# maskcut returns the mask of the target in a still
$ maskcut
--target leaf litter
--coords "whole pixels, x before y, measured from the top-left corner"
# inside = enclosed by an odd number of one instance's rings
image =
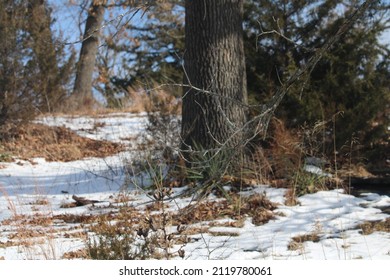
[[[147,121],[144,114],[117,114],[102,116],[96,126],[96,119],[85,116],[75,117],[48,117],[38,120],[36,124],[20,133],[19,138],[9,142],[10,146],[1,148],[14,155],[14,161],[1,163],[0,176],[0,259],[87,259],[86,241],[102,219],[115,224],[118,228],[133,227],[143,224],[146,214],[156,221],[163,210],[170,218],[167,230],[179,236],[171,248],[181,253],[173,257],[191,259],[390,259],[390,248],[389,215],[378,209],[390,206],[390,197],[372,194],[360,197],[344,194],[342,190],[322,191],[300,197],[299,204],[289,206],[285,204],[286,189],[260,185],[254,185],[240,192],[235,192],[229,197],[223,197],[212,194],[196,204],[191,196],[179,196],[191,186],[173,186],[172,198],[163,206],[156,204],[147,191],[141,188],[142,180],[135,185],[128,186],[128,163],[137,157],[137,151],[125,149],[142,143],[141,137]],[[81,205],[77,207],[61,207],[73,203],[72,196],[81,197],[97,203]]]

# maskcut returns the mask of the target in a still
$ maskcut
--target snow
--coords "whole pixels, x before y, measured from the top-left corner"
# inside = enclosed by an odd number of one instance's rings
[[[103,115],[93,118],[73,116],[74,117],[64,116],[46,116],[36,121],[47,125],[56,126],[60,125],[75,131],[81,136],[90,138],[96,140],[106,140],[116,142],[127,143],[127,138],[132,137],[136,137],[144,131],[145,126],[147,123],[146,113],[137,114],[129,113],[115,113],[107,115]]]
[[[358,259],[390,260],[390,233],[376,231],[368,235],[362,235],[359,225],[367,221],[382,221],[390,216],[380,210],[390,206],[390,197],[369,192],[360,197],[344,194],[341,190],[325,191],[305,195],[299,198],[299,206],[284,206],[284,195],[286,190],[262,185],[242,191],[240,195],[247,196],[255,193],[264,194],[279,206],[274,211],[276,218],[261,226],[255,226],[249,217],[243,221],[243,227],[234,227],[224,226],[229,219],[218,220],[218,225],[211,225],[208,233],[199,233],[191,236],[192,241],[184,245],[186,259],[196,260],[215,259],[243,260],[266,259],[298,260],[307,259],[321,260]],[[14,218],[23,219],[27,217],[38,218],[43,215],[77,214],[94,215],[108,210],[115,196],[122,192],[129,177],[128,163],[138,155],[136,150],[130,150],[107,158],[91,158],[70,162],[48,162],[40,158],[10,163],[1,163],[0,174],[0,257],[7,260],[28,259],[60,259],[64,253],[75,251],[84,247],[86,242],[76,236],[66,236],[70,233],[77,233],[79,229],[74,229],[60,220],[53,220],[50,227],[58,233],[53,235],[43,225],[34,227],[34,231],[48,231],[47,238],[31,244],[15,244],[7,245],[13,235],[21,231],[29,231],[20,223],[8,222]],[[45,117],[36,121],[50,125],[63,125],[86,137],[125,143],[134,147],[131,142],[139,140],[147,122],[145,114],[132,114],[122,113],[97,117],[75,116]],[[144,180],[140,180],[126,191],[135,207],[151,201],[150,197],[136,186]],[[102,201],[94,207],[85,206],[72,208],[61,208],[64,204],[72,202],[72,194]],[[292,237],[314,234],[319,237],[319,241],[305,241],[295,250],[288,250]],[[178,196],[169,205],[171,209],[181,209],[187,205],[192,198]],[[322,174],[316,166],[307,166],[307,171]],[[174,196],[186,191],[186,187],[174,188]],[[206,221],[193,226],[208,225]],[[35,240],[32,236],[29,241]]]
[[[327,177],[331,177],[331,174],[326,173],[320,168],[316,166],[307,164],[304,166],[304,170],[310,173],[312,173],[316,175]]]

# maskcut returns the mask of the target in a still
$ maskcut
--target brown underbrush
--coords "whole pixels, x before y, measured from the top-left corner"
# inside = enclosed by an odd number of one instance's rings
[[[29,160],[33,158],[42,157],[49,161],[60,161],[65,162],[79,160],[88,157],[104,157],[118,153],[126,149],[123,145],[106,141],[95,140],[79,136],[78,134],[64,127],[52,127],[41,124],[28,123],[22,126],[8,129],[2,136],[2,140],[0,144],[0,154],[8,154],[8,161],[12,161],[15,157],[20,159]]]

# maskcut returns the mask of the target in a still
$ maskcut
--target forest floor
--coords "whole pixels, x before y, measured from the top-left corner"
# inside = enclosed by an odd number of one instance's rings
[[[145,160],[148,148],[153,141],[153,135],[146,135],[147,114],[112,113],[92,116],[44,116],[15,133],[14,137],[0,145],[0,259],[10,260],[21,259],[88,259],[92,257],[109,258],[108,252],[117,256],[124,253],[128,257],[162,259],[280,259],[285,260],[308,259],[322,260],[327,259],[390,259],[390,199],[389,195],[370,192],[363,192],[356,196],[348,194],[342,189],[326,190],[300,196],[295,206],[285,202],[288,189],[253,183],[242,186],[227,181],[220,191],[210,193],[201,199],[197,199],[196,185],[183,185],[174,181],[168,182],[163,178],[167,173],[168,166]],[[97,249],[99,240],[111,244],[110,248]],[[115,248],[116,244],[123,248],[130,244],[127,253]]]

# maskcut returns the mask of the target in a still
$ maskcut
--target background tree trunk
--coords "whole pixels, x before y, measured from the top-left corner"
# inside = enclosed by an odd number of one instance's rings
[[[186,73],[185,84],[191,84],[191,88],[184,88],[183,98],[182,125],[183,150],[210,150],[224,147],[231,148],[237,148],[242,142],[245,133],[241,129],[246,120],[246,111],[243,105],[247,103],[245,59],[244,51],[242,22],[243,6],[243,0],[215,0],[211,1],[197,0],[186,0],[185,5],[186,10],[185,21],[185,44],[184,65]]]
[[[74,97],[78,100],[79,107],[90,106],[93,104],[92,85],[93,74],[96,61],[96,57],[98,49],[100,29],[103,22],[106,0],[92,0],[88,13],[82,45],[79,60],[76,71],[76,77],[73,92]]]

